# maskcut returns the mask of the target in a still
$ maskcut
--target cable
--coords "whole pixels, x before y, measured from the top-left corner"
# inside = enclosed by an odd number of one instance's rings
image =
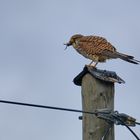
[[[140,123],[138,122],[134,122],[138,125],[140,125]]]
[[[106,115],[107,113],[109,118],[109,116],[113,116],[116,120],[120,121],[122,125],[126,126],[129,131],[134,135],[137,140],[140,140],[140,139],[128,125],[121,119],[116,114],[112,113],[109,111],[100,111],[96,110],[95,112],[85,111],[73,109],[64,108],[58,107],[48,106],[35,104],[25,103],[12,101],[0,100],[0,103],[11,104],[23,106],[27,106],[39,108],[51,109],[64,111],[75,112],[90,114],[95,115],[98,117],[98,114],[99,116],[100,119],[101,117],[99,114],[104,115],[106,116],[104,117],[102,116],[103,119],[108,120],[106,117],[107,117]],[[136,122],[135,123],[139,125],[140,125],[140,123]]]
[[[104,135],[101,139],[101,140],[105,140],[106,136],[108,135],[111,130],[113,126],[114,125],[110,124],[108,129],[106,131]]]
[[[98,112],[92,112],[79,110],[73,109],[64,108],[49,106],[41,105],[26,103],[12,101],[0,100],[0,103],[11,104],[25,106],[35,107],[40,108],[52,109],[57,110],[66,111],[75,112],[84,113],[97,115]]]
[[[118,117],[119,116],[113,115],[114,118],[118,120],[125,126],[126,126],[127,129],[134,135],[137,140],[140,140],[140,139],[131,128]]]

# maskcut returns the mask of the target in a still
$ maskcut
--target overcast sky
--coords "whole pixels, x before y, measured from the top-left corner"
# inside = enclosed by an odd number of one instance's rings
[[[19,0],[0,0],[0,99],[39,104],[79,109],[81,109],[81,88],[74,85],[72,81],[75,76],[82,71],[84,65],[90,63],[90,61],[79,55],[72,47],[64,51],[65,46],[62,44],[68,41],[73,34],[79,33],[85,35],[96,35],[103,36],[106,38],[121,52],[133,55],[140,60],[140,0],[108,0],[104,1],[98,0]],[[81,114],[42,109],[14,106],[15,105],[0,104],[0,139],[5,140],[60,140],[82,140],[82,125],[78,118]],[[104,64],[99,64],[98,68],[114,71],[126,81],[126,84],[115,84],[115,110],[131,115],[137,119],[140,123],[140,88],[140,66],[131,64],[120,60],[111,60]],[[124,139],[135,140],[134,136],[123,126],[116,126],[115,133],[116,140]],[[140,136],[140,125],[132,129]]]

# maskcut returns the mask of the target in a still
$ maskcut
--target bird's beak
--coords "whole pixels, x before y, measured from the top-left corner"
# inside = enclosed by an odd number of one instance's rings
[[[65,49],[63,50],[66,50],[68,46],[72,45],[69,41],[68,43],[64,43],[64,45],[66,45]]]

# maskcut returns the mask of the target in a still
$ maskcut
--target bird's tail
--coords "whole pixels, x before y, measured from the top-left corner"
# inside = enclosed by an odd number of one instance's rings
[[[140,61],[136,60],[135,60],[133,56],[128,55],[121,53],[117,52],[114,54],[118,56],[117,57],[125,61],[135,64],[140,64]]]

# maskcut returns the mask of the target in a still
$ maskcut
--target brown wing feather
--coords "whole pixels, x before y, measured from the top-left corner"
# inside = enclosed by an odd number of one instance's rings
[[[79,43],[78,43],[81,48],[87,52],[93,55],[103,55],[101,54],[105,51],[109,51],[112,52],[116,51],[115,47],[112,46],[105,38],[97,36],[85,36],[79,39]]]

